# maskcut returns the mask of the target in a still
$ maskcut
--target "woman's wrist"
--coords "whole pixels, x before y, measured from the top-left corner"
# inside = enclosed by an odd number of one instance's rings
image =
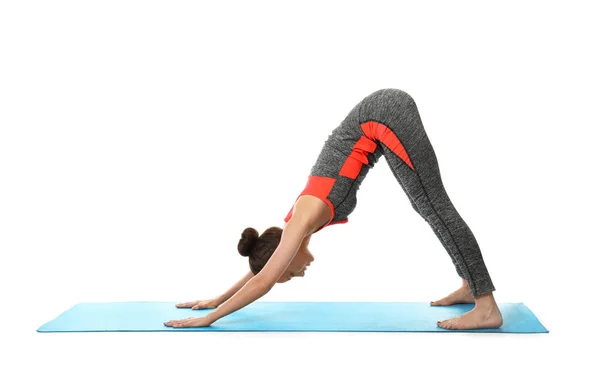
[[[218,319],[222,316],[219,316],[218,313],[218,307],[206,315],[205,316],[205,317],[209,325],[213,323]],[[217,312],[216,314],[214,313]]]

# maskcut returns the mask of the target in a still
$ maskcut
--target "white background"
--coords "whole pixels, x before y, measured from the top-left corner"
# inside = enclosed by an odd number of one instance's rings
[[[2,348],[0,362],[81,364],[134,363],[311,363],[334,362],[415,363],[482,361],[501,363],[575,359],[582,363],[592,360],[592,329],[596,322],[597,290],[598,149],[599,97],[598,13],[586,2],[413,2],[231,2],[121,1],[6,1],[0,7],[0,213]],[[551,332],[538,335],[443,333],[185,333],[101,333],[39,334],[36,329],[76,303],[90,301],[185,301],[210,298],[224,291],[246,272],[248,263],[235,250],[243,228],[281,226],[326,138],[361,98],[381,88],[400,88],[413,96],[437,156],[445,187],[454,204],[476,236],[497,289],[495,295],[499,302],[524,302]],[[383,158],[371,171],[358,192],[358,205],[347,224],[331,226],[313,237],[310,247],[316,258],[304,277],[275,287],[261,301],[425,301],[437,299],[457,288],[460,282],[445,251],[425,221],[414,212]]]

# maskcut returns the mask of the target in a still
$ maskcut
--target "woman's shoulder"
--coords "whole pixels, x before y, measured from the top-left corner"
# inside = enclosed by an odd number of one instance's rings
[[[312,233],[316,232],[329,223],[332,219],[332,212],[328,204],[318,197],[310,195],[301,195],[296,201],[294,205],[291,218],[297,220],[304,222],[309,228]]]

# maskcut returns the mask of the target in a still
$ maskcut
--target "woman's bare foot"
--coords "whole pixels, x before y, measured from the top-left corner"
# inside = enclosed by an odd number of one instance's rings
[[[430,302],[430,305],[435,306],[446,306],[456,304],[466,303],[470,304],[471,303],[475,303],[475,299],[472,294],[467,282],[463,278],[463,285],[458,289],[447,296],[439,300]]]
[[[503,323],[503,319],[500,311],[491,292],[482,295],[475,298],[475,307],[470,311],[459,316],[445,320],[436,322],[440,328],[460,330],[463,329],[472,329],[495,328],[501,327]]]

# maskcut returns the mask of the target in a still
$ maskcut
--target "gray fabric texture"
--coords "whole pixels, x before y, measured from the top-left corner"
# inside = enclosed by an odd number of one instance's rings
[[[357,104],[327,138],[317,159],[310,171],[310,175],[336,178],[336,180],[327,198],[333,203],[335,213],[331,223],[347,219],[357,205],[357,191],[369,171],[383,154],[399,184],[408,197],[412,207],[430,226],[446,250],[455,266],[457,274],[466,280],[475,296],[495,290],[481,253],[479,245],[471,230],[456,210],[446,192],[442,182],[436,156],[420,118],[416,103],[408,93],[398,89],[389,88],[376,91],[367,96]],[[358,176],[355,180],[338,174],[358,139],[364,134],[360,124],[373,121],[383,124],[392,130],[404,147],[413,165],[414,170],[383,143],[376,139],[377,147],[374,152],[368,155],[368,164],[363,164]]]

